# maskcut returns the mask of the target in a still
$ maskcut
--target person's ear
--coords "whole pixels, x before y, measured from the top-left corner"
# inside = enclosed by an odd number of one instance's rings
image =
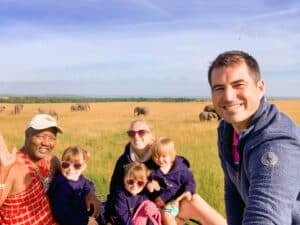
[[[83,165],[82,170],[82,171],[86,171],[85,170],[87,167],[86,161]]]
[[[265,89],[265,84],[263,79],[260,79],[257,83],[258,88],[262,90],[263,92]]]
[[[264,80],[260,79],[262,80],[260,80],[257,82],[257,86],[261,93],[261,98],[265,93],[265,85]]]
[[[151,141],[150,145],[153,145],[155,143],[156,139],[153,133],[152,134]]]

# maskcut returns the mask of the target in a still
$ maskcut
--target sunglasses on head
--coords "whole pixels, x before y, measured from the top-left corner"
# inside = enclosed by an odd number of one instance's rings
[[[141,137],[142,137],[147,133],[151,131],[146,130],[138,130],[136,131],[132,130],[128,130],[127,133],[129,137],[135,137],[136,133],[137,134]]]
[[[81,169],[82,165],[81,163],[72,163],[65,161],[64,160],[61,164],[61,166],[63,169],[67,169],[68,168],[72,165],[73,165],[73,167],[77,170]]]
[[[135,183],[140,187],[144,186],[145,185],[145,181],[132,179],[127,179],[126,181],[127,185],[133,185]]]

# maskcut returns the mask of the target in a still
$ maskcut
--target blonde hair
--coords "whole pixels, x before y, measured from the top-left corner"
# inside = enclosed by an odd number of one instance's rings
[[[65,149],[62,155],[62,161],[70,161],[75,162],[80,160],[80,159],[81,154],[84,161],[85,162],[87,162],[90,156],[89,152],[88,151],[84,149],[79,146],[69,146],[69,147]]]
[[[135,123],[143,123],[148,127],[149,131],[150,132],[151,132],[151,128],[152,128],[148,122],[144,119],[134,119],[136,120],[132,120],[129,125],[129,130],[132,128]]]
[[[158,158],[160,155],[165,154],[169,155],[171,157],[172,161],[174,161],[177,153],[176,152],[175,146],[173,141],[170,138],[166,137],[160,137],[158,138],[157,138],[151,148],[152,150],[152,159],[157,158]]]
[[[131,178],[139,180],[147,180],[150,174],[150,172],[148,168],[146,167],[144,163],[142,163],[135,161],[136,162],[132,162],[124,166],[124,180],[127,178]]]

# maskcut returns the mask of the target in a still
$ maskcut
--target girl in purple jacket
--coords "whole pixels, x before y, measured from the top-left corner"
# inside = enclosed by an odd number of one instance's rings
[[[113,192],[109,197],[106,203],[106,211],[105,209],[107,224],[120,225],[134,225],[136,224],[133,219],[135,214],[141,203],[142,203],[148,200],[145,193],[145,188],[148,181],[149,171],[146,166],[142,163],[138,162],[134,162],[127,164],[124,168],[124,172],[123,185],[115,188]],[[150,217],[154,214],[159,212],[155,206],[154,211],[156,208],[156,212],[147,210],[142,211],[146,214],[141,216]],[[146,222],[147,225],[154,224],[150,221]]]
[[[50,201],[53,215],[56,221],[61,225],[98,225],[101,221],[99,216],[98,221],[93,217],[91,217],[89,212],[87,211],[85,201],[87,194],[91,191],[95,192],[94,188],[93,183],[87,179],[82,175],[83,172],[86,168],[86,163],[89,157],[89,153],[84,149],[78,146],[71,146],[64,150],[62,156],[61,169],[61,173],[58,173],[53,179],[48,190],[48,194]]]

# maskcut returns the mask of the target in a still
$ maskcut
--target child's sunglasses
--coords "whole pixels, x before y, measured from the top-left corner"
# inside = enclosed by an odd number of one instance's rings
[[[133,185],[135,183],[140,187],[144,186],[146,182],[141,180],[129,179],[126,180],[127,185]]]
[[[69,168],[72,164],[73,166],[76,170],[78,170],[82,168],[82,164],[80,163],[72,163],[65,161],[64,160],[61,164],[61,167],[64,169],[66,169]]]
[[[146,130],[138,130],[136,131],[132,130],[128,130],[127,133],[128,136],[131,137],[135,137],[136,133],[137,134],[141,137],[142,137],[147,133],[151,131]]]

